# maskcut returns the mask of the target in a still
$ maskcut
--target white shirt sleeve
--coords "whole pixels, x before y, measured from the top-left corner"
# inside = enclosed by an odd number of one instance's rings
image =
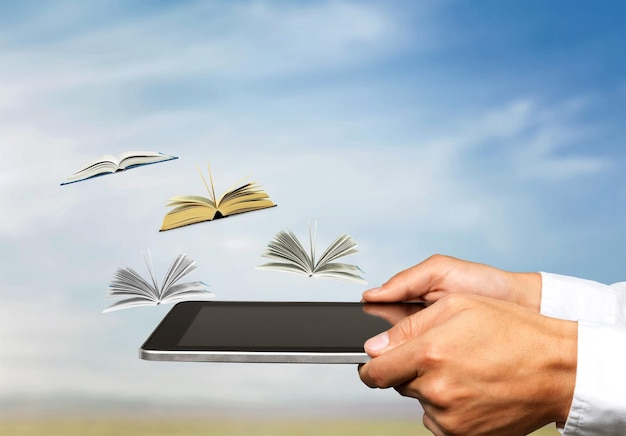
[[[548,316],[578,321],[578,359],[575,392],[567,421],[562,431],[565,436],[576,435],[619,435],[626,434],[626,377],[623,369],[626,365],[626,283],[622,282],[611,285],[605,285],[597,282],[542,272],[541,314]]]
[[[571,320],[582,320],[612,324],[619,324],[626,325],[626,282],[622,282],[611,285],[606,285],[598,282],[567,276],[542,272],[541,314],[552,317]]]
[[[593,436],[608,435],[626,435],[626,379],[624,375],[624,367],[626,363],[626,327],[620,326],[579,321],[578,338],[578,361],[575,390],[571,408],[563,432],[565,436],[576,435]]]

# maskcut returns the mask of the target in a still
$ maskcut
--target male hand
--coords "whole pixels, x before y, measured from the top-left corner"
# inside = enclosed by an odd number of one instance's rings
[[[434,255],[419,264],[397,274],[379,288],[366,291],[363,295],[363,300],[367,302],[388,302],[422,300],[427,301],[434,301],[452,293],[468,293],[486,296],[515,303],[539,313],[541,298],[541,277],[539,273],[516,273],[504,271],[487,265],[466,261],[443,255]]]
[[[451,294],[415,314],[400,320],[389,330],[367,341],[364,348],[374,358],[359,368],[360,378],[370,387],[383,388],[393,387],[403,395],[417,398],[424,407],[424,425],[437,435],[526,434],[550,422],[564,423],[568,415],[575,384],[577,353],[577,323],[544,317],[515,304],[471,294]]]

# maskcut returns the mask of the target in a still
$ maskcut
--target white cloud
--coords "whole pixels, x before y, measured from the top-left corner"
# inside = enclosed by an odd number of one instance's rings
[[[17,86],[10,86],[0,85],[0,111],[5,108],[9,108],[14,105],[18,98],[20,94],[20,88]]]
[[[500,165],[504,165],[502,171],[508,167],[521,179],[536,179],[552,182],[600,173],[611,165],[606,159],[598,156],[586,147],[583,155],[579,149],[574,151],[574,146],[593,140],[595,132],[588,125],[580,122],[579,118],[589,106],[589,98],[579,97],[552,105],[542,104],[530,99],[519,99],[501,107],[471,117],[471,121],[454,133],[445,142],[449,155],[462,151],[471,156],[474,151],[481,153],[490,150],[500,154]]]
[[[144,83],[156,80],[201,77],[205,80],[283,76],[299,72],[310,74],[329,69],[334,70],[357,65],[388,56],[402,48],[402,30],[384,8],[353,2],[326,2],[294,7],[279,7],[274,3],[255,2],[235,5],[217,13],[213,8],[195,4],[181,8],[176,12],[167,11],[163,13],[95,29],[83,28],[79,34],[45,43],[40,47],[4,47],[2,81],[12,86],[18,84],[35,99],[52,92],[69,91],[86,87],[103,87],[139,80]],[[182,28],[187,30],[178,34],[169,29]],[[54,20],[53,13],[45,19]]]

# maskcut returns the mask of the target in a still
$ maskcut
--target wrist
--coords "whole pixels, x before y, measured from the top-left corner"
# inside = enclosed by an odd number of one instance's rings
[[[512,282],[514,283],[513,290],[511,297],[511,301],[524,307],[536,313],[540,313],[541,305],[542,277],[540,273],[532,272],[525,272],[523,273],[508,273],[514,276],[513,277]]]
[[[552,419],[560,427],[564,426],[568,416],[573,398],[576,381],[577,364],[578,356],[578,322],[563,320],[549,318],[554,325],[553,336],[548,347],[550,348],[549,373],[552,373],[552,381],[546,386],[551,386],[546,394],[552,396],[554,408]]]

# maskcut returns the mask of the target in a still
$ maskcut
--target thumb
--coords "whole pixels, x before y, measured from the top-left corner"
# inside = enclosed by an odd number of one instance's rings
[[[420,313],[414,315],[403,319],[396,323],[392,328],[369,339],[364,343],[364,348],[368,355],[375,357],[393,349],[426,331],[430,326],[426,324],[429,322],[429,307]]]

